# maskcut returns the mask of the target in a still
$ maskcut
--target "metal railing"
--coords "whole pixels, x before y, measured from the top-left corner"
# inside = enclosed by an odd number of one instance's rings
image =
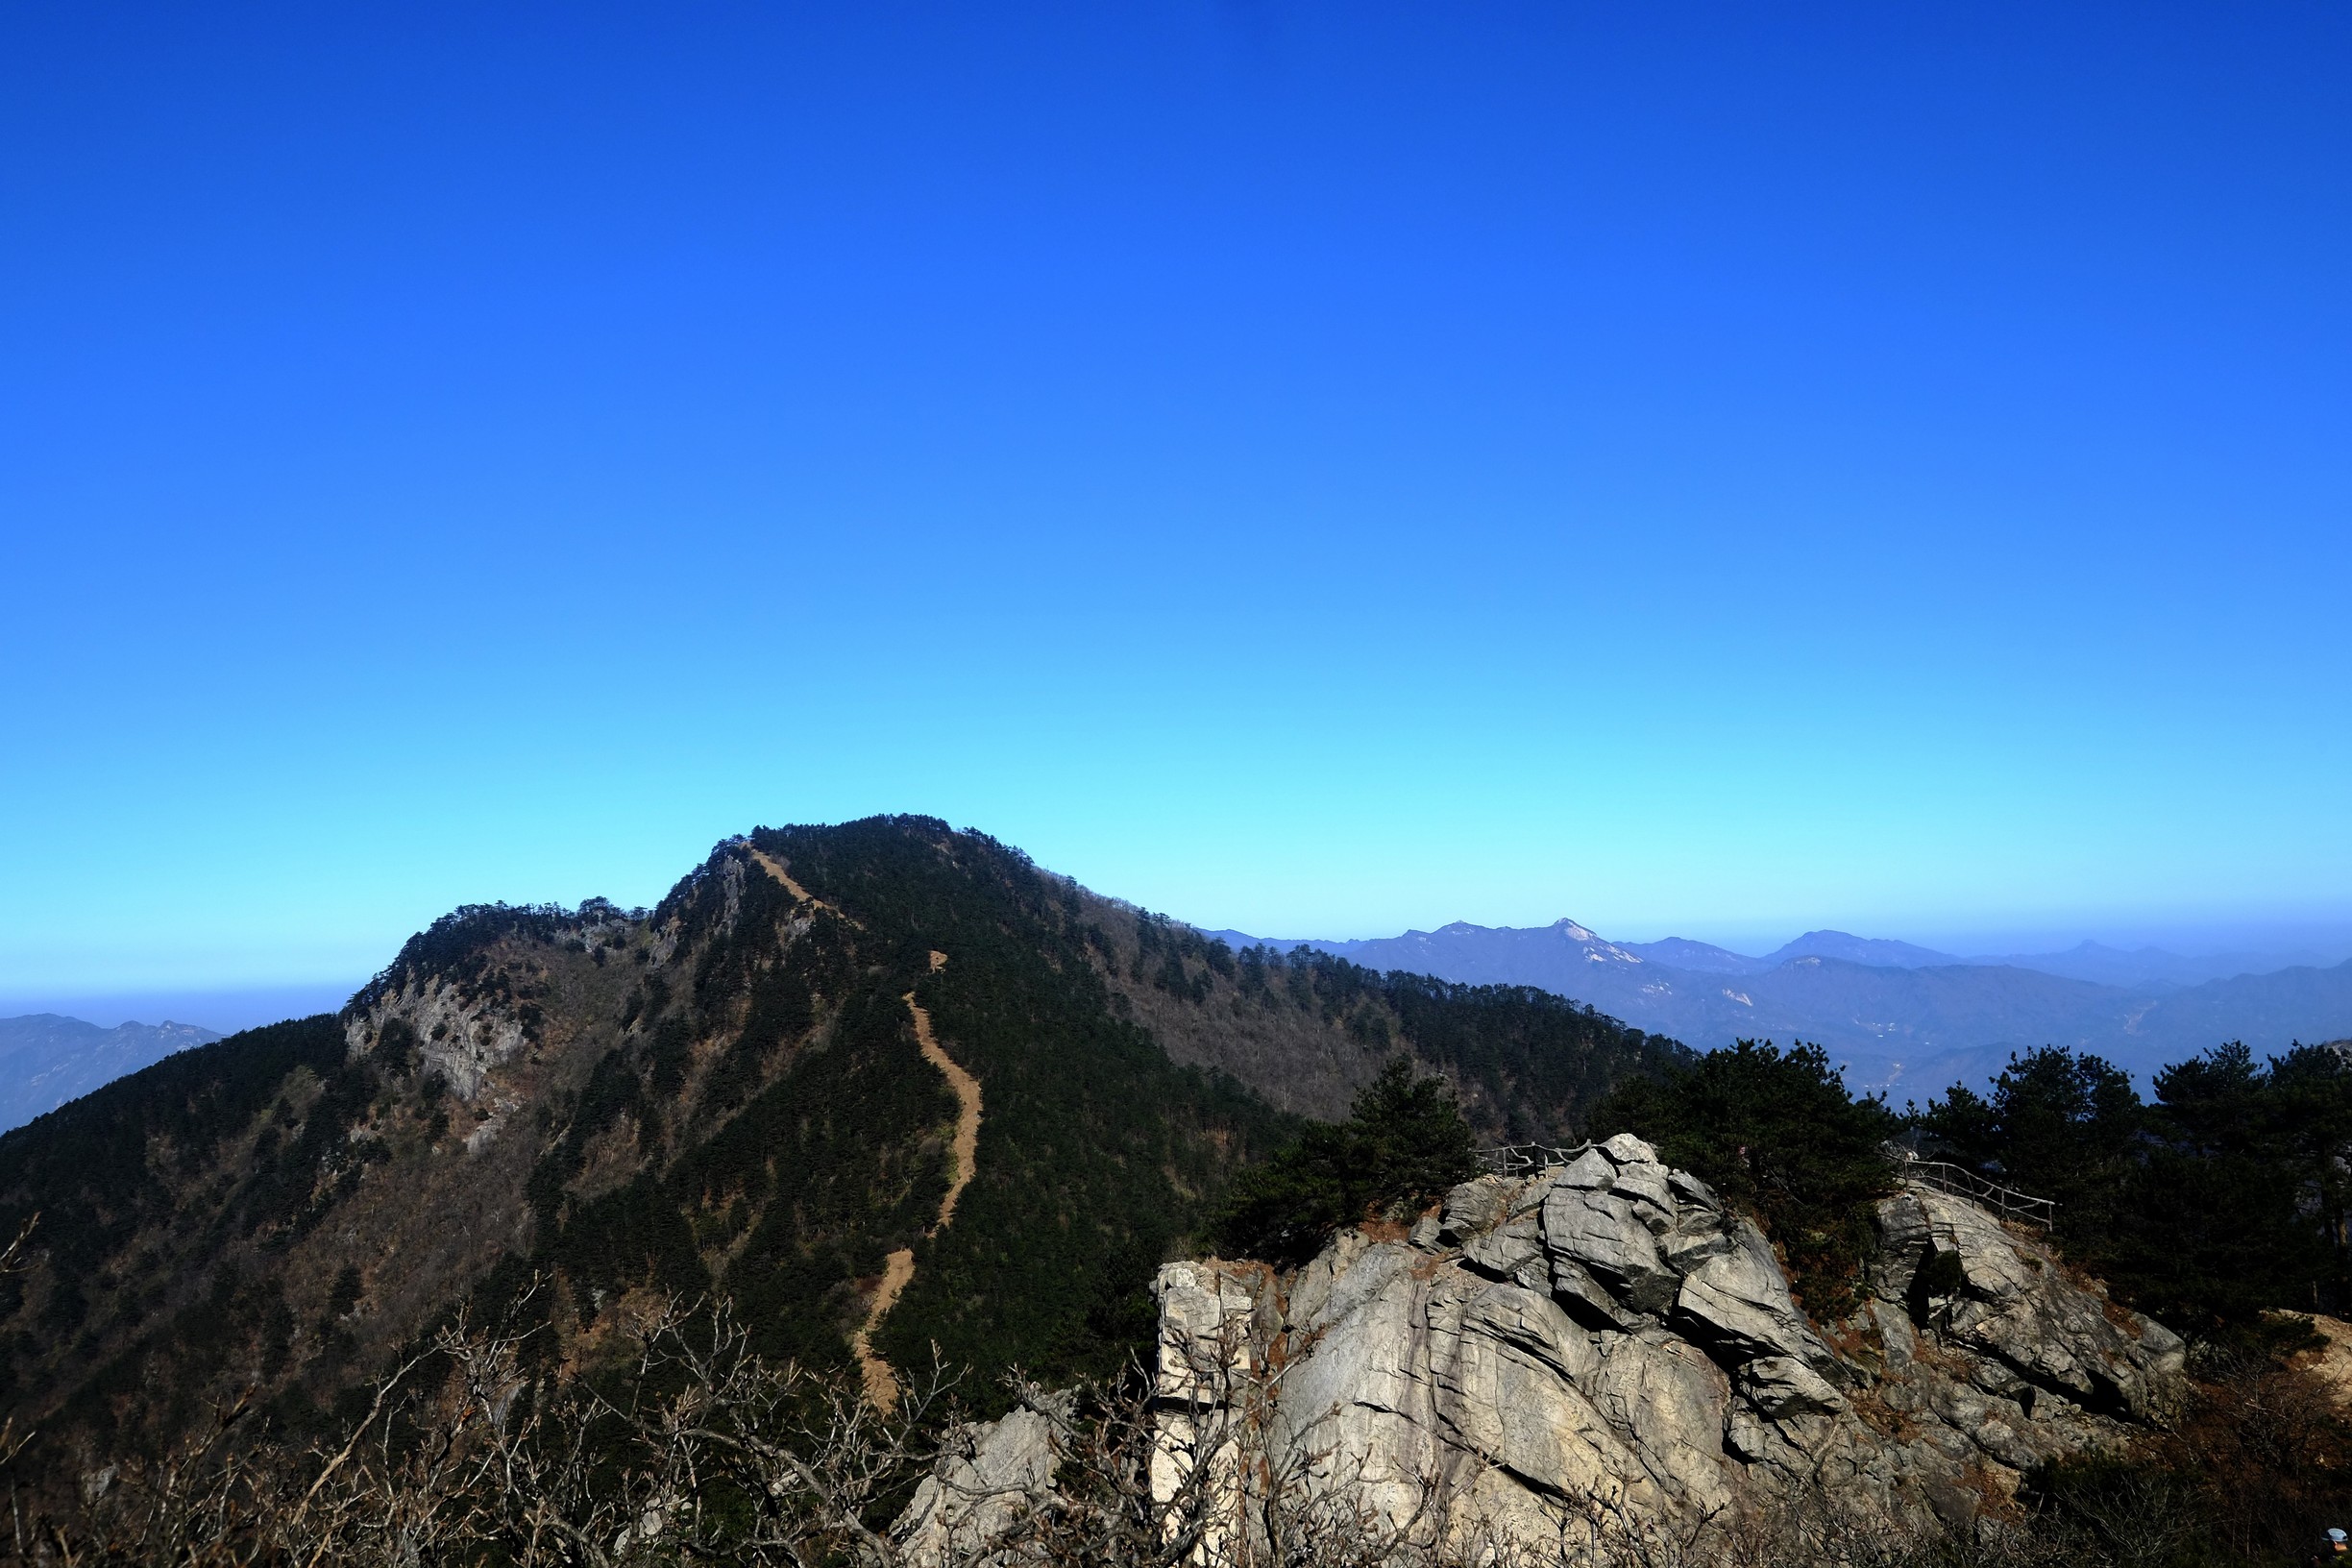
[[[1533,1143],[1506,1145],[1478,1149],[1475,1156],[1488,1173],[1508,1176],[1525,1175],[1553,1164],[1565,1164],[1596,1145],[1587,1142],[1573,1146],[1556,1146]]]
[[[2030,1195],[1994,1182],[1964,1167],[1947,1162],[1922,1159],[1912,1152],[1899,1148],[1891,1151],[1904,1179],[1954,1195],[1967,1198],[1997,1212],[2003,1218],[2016,1218],[2049,1230],[2054,1224],[2056,1200]]]

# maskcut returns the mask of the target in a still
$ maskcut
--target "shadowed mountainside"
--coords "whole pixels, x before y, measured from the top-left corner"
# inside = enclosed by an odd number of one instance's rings
[[[545,1322],[547,1354],[593,1361],[613,1353],[631,1305],[649,1289],[731,1299],[767,1354],[844,1366],[894,1252],[913,1266],[870,1341],[889,1365],[965,1364],[984,1403],[1005,1366],[1059,1377],[1107,1368],[1152,1334],[1151,1277],[1208,1213],[1234,1172],[1288,1135],[1295,1112],[1329,1113],[1397,1051],[1447,1073],[1489,1135],[1561,1137],[1615,1080],[1679,1053],[1552,996],[1378,975],[1330,958],[1240,954],[1039,871],[1016,850],[927,819],[892,817],[827,828],[763,829],[722,845],[652,910],[469,907],[421,932],[339,1015],[273,1025],[167,1059],[0,1139],[0,1224],[39,1216],[30,1269],[0,1284],[0,1375],[10,1409],[43,1428],[51,1453],[152,1451],[222,1401],[251,1394],[276,1431],[326,1431],[363,1380],[458,1309]],[[968,1171],[952,1171],[958,1099],[918,1037],[916,1011],[986,1097]],[[956,1176],[968,1177],[945,1224],[942,1202]]]

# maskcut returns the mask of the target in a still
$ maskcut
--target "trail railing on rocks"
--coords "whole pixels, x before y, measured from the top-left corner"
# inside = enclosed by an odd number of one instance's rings
[[[2054,1225],[2056,1201],[2021,1192],[1948,1162],[1923,1159],[1908,1150],[1898,1147],[1889,1150],[1902,1178],[1953,1195],[1968,1198],[1998,1213],[2004,1219],[2018,1219],[2048,1230]]]
[[[1909,1149],[1894,1146],[1887,1151],[1903,1179],[1982,1204],[2007,1219],[2018,1219],[2048,1230],[2054,1226],[2056,1200],[2023,1193],[1948,1162],[1922,1159]],[[1480,1164],[1490,1173],[1507,1176],[1528,1175],[1551,1165],[1566,1164],[1595,1145],[1589,1141],[1568,1147],[1534,1143],[1498,1145],[1476,1150]]]
[[[1573,1146],[1556,1146],[1534,1143],[1506,1145],[1478,1149],[1475,1156],[1488,1173],[1507,1176],[1525,1175],[1554,1164],[1566,1164],[1595,1145],[1590,1141]]]

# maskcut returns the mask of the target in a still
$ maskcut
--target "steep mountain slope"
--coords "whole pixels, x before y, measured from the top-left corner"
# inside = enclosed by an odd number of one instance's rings
[[[54,1013],[0,1019],[0,1131],[11,1129],[167,1056],[222,1038],[210,1029],[166,1021],[157,1026],[129,1021],[110,1029]]]
[[[1265,1153],[1292,1124],[1252,1083],[1298,1109],[1328,1110],[1398,1048],[1452,1072],[1488,1131],[1557,1137],[1608,1083],[1673,1051],[1553,997],[1384,979],[1337,961],[1242,956],[1037,871],[1017,851],[925,819],[879,819],[840,827],[764,830],[722,845],[652,911],[470,908],[422,933],[338,1016],[272,1026],[169,1059],[0,1139],[0,1224],[39,1215],[32,1269],[0,1285],[0,1367],[12,1412],[42,1424],[53,1454],[153,1445],[250,1389],[281,1429],[313,1429],[362,1377],[458,1308],[547,1322],[546,1354],[602,1357],[643,1287],[731,1298],[769,1353],[840,1365],[858,1332],[886,1367],[966,1364],[983,1401],[1007,1364],[1057,1376],[1104,1366],[1151,1334],[1149,1281],[1241,1164]],[[947,1067],[968,1075],[980,1104],[960,1101]],[[900,1288],[877,1313],[885,1275]]]
[[[1142,1024],[1176,1061],[1228,1073],[1286,1111],[1335,1120],[1392,1053],[1402,1049],[1456,1083],[1464,1114],[1482,1137],[1511,1141],[1562,1139],[1580,1126],[1580,1112],[1620,1077],[1684,1055],[1677,1041],[1646,1035],[1566,998],[1531,987],[1451,982],[1402,970],[1380,971],[1312,950],[1245,946],[1237,953],[1208,934],[1123,906],[1094,899],[1092,926],[1107,936],[1103,950],[1115,1006]]]

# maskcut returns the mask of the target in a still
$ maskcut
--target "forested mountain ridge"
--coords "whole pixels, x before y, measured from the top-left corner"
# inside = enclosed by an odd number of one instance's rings
[[[1336,1120],[1393,1053],[1404,1051],[1455,1085],[1465,1116],[1482,1138],[1508,1141],[1561,1140],[1582,1126],[1583,1113],[1621,1077],[1686,1057],[1678,1042],[1632,1029],[1580,1003],[1527,985],[1462,983],[1402,970],[1383,971],[1301,945],[1286,953],[1261,944],[1240,949],[1173,920],[1087,894],[1090,927],[1105,935],[1097,952],[1116,1009],[1142,1023],[1176,1061],[1230,1074],[1287,1112]]]
[[[0,1285],[0,1392],[53,1454],[138,1452],[185,1430],[215,1403],[251,1396],[279,1431],[325,1430],[355,1386],[453,1311],[528,1311],[555,1331],[548,1352],[594,1361],[641,1289],[730,1298],[770,1353],[825,1366],[845,1361],[891,1252],[907,1252],[914,1274],[871,1340],[891,1365],[967,1364],[983,1398],[1005,1365],[1056,1377],[1104,1367],[1151,1332],[1150,1276],[1204,1218],[1235,1170],[1267,1153],[1296,1123],[1270,1101],[1324,1112],[1398,1050],[1448,1071],[1491,1134],[1563,1136],[1599,1091],[1676,1051],[1550,996],[1376,976],[1338,961],[1239,954],[1041,872],[1015,849],[923,818],[888,818],[826,828],[763,829],[722,845],[652,910],[469,907],[421,932],[340,1014],[250,1031],[132,1075],[0,1140],[0,1224],[38,1218],[28,1269]],[[987,1096],[969,1184],[943,1226],[957,1102],[916,1039],[914,1008]]]

